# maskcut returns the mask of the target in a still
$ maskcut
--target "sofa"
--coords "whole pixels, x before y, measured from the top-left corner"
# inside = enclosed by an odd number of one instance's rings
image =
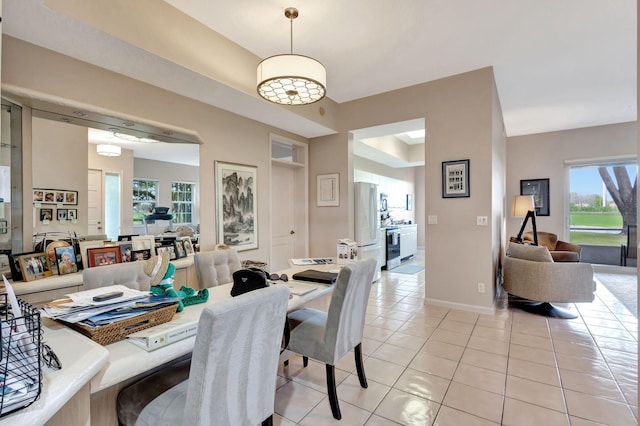
[[[555,262],[580,262],[581,247],[578,245],[559,240],[557,234],[541,231],[537,232],[538,245],[546,247],[549,250],[552,257]],[[533,232],[526,232],[523,236],[524,243],[533,243],[534,239]]]
[[[521,299],[516,306],[532,312],[564,318],[573,318],[578,317],[553,306],[552,303],[573,303],[590,302],[594,301],[595,284],[592,264],[573,262],[555,262],[546,246],[535,246],[510,242],[503,263],[503,282],[502,287],[511,295]]]

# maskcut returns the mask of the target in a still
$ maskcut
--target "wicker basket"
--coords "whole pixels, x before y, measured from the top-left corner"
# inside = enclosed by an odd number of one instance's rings
[[[113,323],[108,325],[92,328],[79,323],[69,323],[62,321],[69,327],[87,336],[92,340],[102,345],[107,345],[122,340],[128,335],[138,331],[171,321],[177,309],[177,304],[173,304],[166,307],[162,308],[131,318]]]

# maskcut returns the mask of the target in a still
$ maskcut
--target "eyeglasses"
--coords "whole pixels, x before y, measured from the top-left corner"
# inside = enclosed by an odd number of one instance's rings
[[[48,367],[57,370],[59,370],[63,367],[59,359],[53,350],[46,344],[42,344],[42,357],[45,363]]]
[[[273,273],[274,274],[270,274],[269,279],[273,281],[282,280],[280,281],[287,282],[288,280],[288,276],[285,274],[280,275]]]

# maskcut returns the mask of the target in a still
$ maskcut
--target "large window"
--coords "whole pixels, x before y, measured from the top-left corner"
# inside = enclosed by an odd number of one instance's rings
[[[619,246],[626,243],[627,227],[637,225],[636,189],[637,185],[637,166],[635,162],[627,162],[592,164],[570,167],[570,241],[577,244],[607,246]]]
[[[172,203],[173,223],[193,223],[195,185],[194,183],[180,182],[172,182]]]
[[[158,201],[158,181],[154,180],[134,179],[133,182],[133,225],[143,225],[145,216],[151,213],[156,206]]]

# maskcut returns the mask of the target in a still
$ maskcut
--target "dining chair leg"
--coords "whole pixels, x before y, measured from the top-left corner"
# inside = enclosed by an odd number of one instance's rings
[[[367,388],[368,386],[364,369],[362,357],[362,352],[361,343],[354,347],[355,362],[359,380],[362,388]]]
[[[270,416],[262,422],[262,426],[273,426],[273,415]]]
[[[326,364],[326,375],[327,387],[328,395],[332,413],[335,419],[340,420],[341,418],[341,414],[338,401],[337,394],[335,379],[335,367],[332,365]]]
[[[308,365],[309,358],[307,356],[303,356],[303,367],[307,367]]]

